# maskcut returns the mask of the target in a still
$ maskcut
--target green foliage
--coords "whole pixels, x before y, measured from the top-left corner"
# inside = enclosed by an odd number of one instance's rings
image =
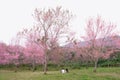
[[[112,66],[116,67],[114,66],[119,67],[120,65],[120,52],[118,52],[114,53],[114,54],[109,57],[111,58],[104,60],[106,59],[103,59],[99,60],[98,65],[102,67],[107,67],[108,65],[108,67]]]

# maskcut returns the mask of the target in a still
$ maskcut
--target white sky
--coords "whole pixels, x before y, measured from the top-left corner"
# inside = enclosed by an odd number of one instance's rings
[[[22,30],[23,27],[28,27],[32,26],[34,21],[32,15],[34,9],[37,8],[55,8],[57,6],[62,6],[63,9],[67,9],[71,11],[75,16],[72,22],[71,21],[73,31],[74,31],[80,34],[81,35],[83,35],[83,31],[86,21],[91,17],[97,17],[95,16],[99,15],[104,19],[105,19],[114,23],[118,26],[118,31],[120,28],[120,9],[119,11],[120,5],[120,1],[118,0],[0,0],[0,41],[7,43],[10,43],[12,38],[15,37],[16,33],[21,30]]]

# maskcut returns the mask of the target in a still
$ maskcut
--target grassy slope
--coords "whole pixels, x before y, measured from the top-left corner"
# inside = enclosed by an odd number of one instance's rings
[[[69,71],[71,72],[64,74],[62,74],[58,71],[49,71],[47,75],[43,75],[43,73],[41,72],[36,71],[38,72],[23,71],[19,72],[16,73],[12,71],[0,70],[0,80],[120,80],[120,68],[99,68],[97,72],[98,73],[93,73],[92,70],[94,69],[90,68],[88,69],[72,70]]]

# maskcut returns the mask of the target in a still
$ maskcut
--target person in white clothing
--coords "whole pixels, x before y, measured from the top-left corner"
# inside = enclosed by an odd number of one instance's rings
[[[63,69],[62,68],[61,73],[66,73],[66,71],[67,70]]]

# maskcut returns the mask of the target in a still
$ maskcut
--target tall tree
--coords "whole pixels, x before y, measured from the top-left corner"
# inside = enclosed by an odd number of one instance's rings
[[[46,9],[41,10],[39,9],[35,9],[33,16],[36,22],[34,26],[30,29],[25,29],[21,32],[18,33],[19,36],[24,36],[27,40],[27,41],[36,43],[37,44],[43,49],[44,53],[44,74],[46,74],[47,70],[48,59],[48,55],[49,49],[53,49],[58,46],[59,46],[59,43],[60,39],[67,35],[67,32],[69,28],[69,23],[71,19],[72,15],[71,14],[68,10],[64,10],[60,8],[62,7],[56,7],[56,9],[50,9],[46,10]]]
[[[97,65],[99,58],[101,58],[104,53],[112,53],[113,51],[113,49],[107,50],[109,49],[106,49],[107,44],[110,44],[111,41],[108,40],[108,38],[112,38],[115,34],[115,30],[116,26],[111,23],[107,23],[98,16],[95,20],[93,19],[88,20],[88,21],[85,31],[85,36],[81,37],[86,41],[87,41],[89,49],[88,47],[88,49],[89,53],[88,53],[93,60],[95,64],[94,71],[95,73],[96,71]],[[112,45],[111,46],[112,48]]]

